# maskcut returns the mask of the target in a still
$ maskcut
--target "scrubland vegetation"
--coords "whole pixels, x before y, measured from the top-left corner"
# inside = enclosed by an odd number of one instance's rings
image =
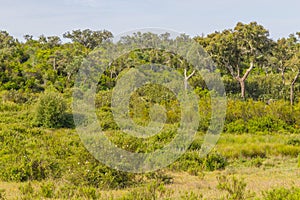
[[[254,22],[249,24],[238,23],[233,30],[229,29],[193,39],[201,44],[218,66],[215,70],[221,73],[227,95],[227,112],[223,131],[215,148],[206,157],[200,157],[199,152],[211,120],[211,93],[199,73],[195,73],[188,81],[199,98],[199,108],[200,120],[198,130],[187,152],[172,164],[156,172],[137,174],[114,170],[97,161],[84,146],[75,129],[72,110],[72,96],[75,76],[83,60],[93,50],[104,42],[111,42],[112,34],[107,31],[76,30],[63,36],[72,40],[68,43],[62,43],[58,36],[34,38],[26,34],[24,42],[19,42],[3,30],[0,34],[0,179],[0,199],[150,199],[291,199],[300,199],[299,169],[300,165],[300,52],[299,33],[275,41],[270,38],[266,29]],[[144,139],[136,138],[122,132],[114,120],[111,108],[112,91],[121,72],[142,63],[172,64],[182,74],[186,71],[191,74],[194,67],[187,64],[179,57],[160,51],[156,52],[152,49],[133,51],[115,61],[99,79],[95,103],[97,116],[100,124],[107,137],[117,146],[132,152],[150,152],[161,148],[176,136],[181,115],[179,102],[171,91],[159,85],[146,85],[134,92],[131,96],[129,108],[131,117],[135,123],[143,126],[148,124],[150,108],[156,103],[165,106],[167,120],[160,134]],[[160,35],[138,33],[134,36],[122,38],[124,43],[140,39],[168,37],[168,34]],[[186,36],[182,35],[179,42]]]

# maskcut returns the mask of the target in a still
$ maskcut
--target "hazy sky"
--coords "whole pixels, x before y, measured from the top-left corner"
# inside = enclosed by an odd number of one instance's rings
[[[226,28],[233,28],[238,21],[247,23],[251,21],[256,21],[266,27],[270,31],[272,38],[285,37],[300,30],[300,0],[254,0],[250,1],[234,0],[205,0],[207,1],[197,0],[92,0],[0,0],[0,30],[5,30],[17,38],[21,38],[26,34],[30,34],[36,37],[42,34],[47,36],[54,35],[62,36],[64,32],[76,29],[83,29],[88,28],[94,30],[99,30],[106,29],[116,34],[133,29],[149,27],[157,27],[176,30],[180,32],[184,32],[192,36],[210,33],[216,30],[220,31]]]

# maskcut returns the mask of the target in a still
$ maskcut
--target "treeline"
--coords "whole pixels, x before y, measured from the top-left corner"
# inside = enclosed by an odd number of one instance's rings
[[[198,36],[194,38],[208,52],[220,71],[228,95],[232,97],[250,98],[265,101],[282,99],[289,100],[291,104],[299,100],[300,83],[299,79],[300,71],[300,32],[293,34],[286,38],[281,38],[276,41],[270,38],[268,30],[255,22],[247,24],[239,23],[232,29],[228,29],[205,36]],[[108,31],[94,31],[88,30],[76,30],[66,33],[62,36],[71,42],[64,43],[59,36],[40,36],[37,40],[30,35],[24,35],[25,41],[21,42],[4,31],[0,31],[0,90],[12,90],[28,93],[40,93],[50,86],[55,88],[62,93],[70,91],[74,83],[74,77],[80,67],[83,60],[91,51],[105,43],[112,43],[113,34]],[[152,50],[137,50],[111,64],[109,69],[99,81],[99,90],[111,89],[115,84],[115,80],[122,69],[135,66],[138,60],[142,60],[142,63],[156,63],[172,65],[183,74],[187,68],[191,74],[192,70],[177,57]],[[150,33],[137,33],[132,36],[123,37],[118,45],[151,37],[164,39],[170,37],[168,33],[157,35]],[[199,74],[195,74],[189,81],[194,88],[206,89],[206,85]],[[181,35],[178,40],[183,42],[188,35]]]

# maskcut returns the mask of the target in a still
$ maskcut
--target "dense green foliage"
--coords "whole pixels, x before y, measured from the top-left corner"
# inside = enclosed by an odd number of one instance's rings
[[[235,28],[213,33],[202,37],[195,37],[196,41],[209,53],[220,71],[228,94],[237,97],[242,91],[242,97],[249,97],[254,99],[267,101],[271,99],[277,100],[281,99],[288,100],[292,103],[298,99],[300,62],[299,57],[299,33],[275,41],[270,38],[268,30],[255,22],[247,24],[238,23]],[[71,39],[73,43],[62,43],[60,38],[56,36],[46,37],[42,35],[36,40],[31,36],[25,35],[26,42],[20,42],[3,30],[0,34],[0,90],[19,90],[31,92],[39,92],[45,90],[49,85],[53,85],[58,91],[63,92],[73,86],[74,76],[78,70],[84,57],[95,48],[105,42],[109,42],[113,35],[108,31],[75,30],[64,34],[64,37]],[[175,56],[159,50],[137,50],[121,57],[112,64],[100,81],[99,89],[103,90],[114,86],[115,79],[122,70],[139,64],[154,63],[171,65],[183,74],[186,63]],[[169,34],[156,35],[138,33],[131,37],[125,37],[116,45],[129,44],[136,40],[148,40],[154,38],[160,42],[160,38],[168,38]],[[199,75],[195,74],[189,81],[194,87],[205,88],[205,84]],[[181,35],[177,42],[184,42],[186,35]]]
[[[264,193],[264,199],[267,200],[278,200],[282,199],[291,200],[296,200],[300,198],[300,188],[297,188],[293,187],[289,189],[285,188],[277,188],[269,190]]]
[[[49,128],[54,128],[63,127],[66,122],[66,113],[67,105],[64,99],[59,93],[51,92],[45,92],[40,98],[37,103],[36,111],[35,122],[37,125],[42,126]]]

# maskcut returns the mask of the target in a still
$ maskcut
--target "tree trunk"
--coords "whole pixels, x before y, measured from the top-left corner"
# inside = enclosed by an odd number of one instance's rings
[[[294,103],[294,84],[291,84],[290,91],[290,103],[292,107]]]
[[[53,63],[53,70],[56,71],[56,58],[54,56]]]
[[[248,68],[243,76],[244,77],[240,77],[240,73],[238,65],[237,68],[236,76],[235,74],[232,67],[230,65],[226,65],[226,67],[230,72],[235,79],[239,82],[241,89],[241,96],[244,100],[245,98],[245,81],[254,67],[254,62],[251,61],[250,64],[249,68]]]
[[[285,85],[285,73],[283,69],[281,72],[282,83],[284,87]]]
[[[184,87],[186,91],[188,88],[188,81],[195,73],[195,69],[188,77],[187,75],[187,71],[188,70],[184,69]]]
[[[241,89],[241,96],[244,100],[245,98],[245,80],[241,79],[239,81]]]
[[[294,86],[300,74],[300,69],[299,69],[290,86],[290,104],[293,105],[294,103]]]
[[[186,91],[188,87],[188,81],[185,77],[184,82],[184,87]]]

